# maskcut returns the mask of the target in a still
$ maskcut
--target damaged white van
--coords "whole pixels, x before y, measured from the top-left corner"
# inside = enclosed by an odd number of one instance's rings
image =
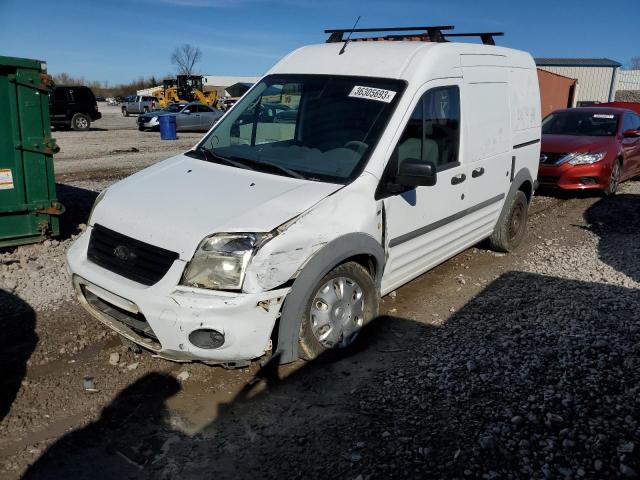
[[[167,359],[239,366],[266,354],[278,352],[282,362],[315,357],[329,348],[349,346],[366,323],[377,315],[379,298],[483,239],[502,252],[516,248],[525,234],[528,207],[534,191],[540,151],[540,103],[535,63],[528,53],[486,44],[447,42],[447,34],[437,29],[421,41],[342,41],[343,31],[333,31],[328,43],[300,48],[282,59],[223,117],[193,149],[152,166],[109,187],[96,200],[87,229],[68,251],[68,265],[80,302],[94,317],[129,340]]]

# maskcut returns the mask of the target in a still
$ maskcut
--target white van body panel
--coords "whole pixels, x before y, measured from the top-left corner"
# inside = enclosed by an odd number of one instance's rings
[[[299,179],[231,167],[179,155],[158,164],[113,185],[93,212],[90,226],[69,251],[67,258],[82,303],[102,322],[146,348],[143,340],[85,304],[82,285],[96,286],[123,305],[133,304],[142,311],[159,339],[156,354],[170,359],[221,362],[257,358],[269,348],[269,340],[284,300],[296,286],[296,278],[333,241],[355,233],[372,241],[385,252],[378,268],[381,294],[387,293],[492,234],[515,182],[531,197],[538,167],[540,131],[540,104],[535,64],[529,54],[501,47],[460,43],[391,42],[351,42],[340,56],[341,42],[302,47],[282,59],[267,74],[310,74],[359,76],[403,80],[407,85],[359,177],[346,185]],[[439,172],[436,184],[377,199],[376,194],[396,146],[416,105],[425,93],[442,86],[457,86],[460,96],[459,163]],[[256,251],[248,264],[241,292],[227,292],[183,287],[180,283],[184,270],[202,240],[209,235],[228,232],[274,232],[275,236]],[[179,253],[179,257],[161,281],[149,288],[95,265],[87,259],[88,243],[94,223],[144,242]],[[190,345],[188,335],[194,328],[211,328],[223,332],[227,339],[223,349],[205,350]]]

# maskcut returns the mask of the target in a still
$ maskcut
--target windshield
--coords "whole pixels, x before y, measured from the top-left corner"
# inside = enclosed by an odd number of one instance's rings
[[[600,113],[592,111],[565,111],[553,113],[546,117],[542,123],[542,134],[572,135],[583,136],[612,136],[616,134],[618,121],[617,115],[609,113]]]
[[[198,148],[207,149],[217,157],[243,163],[254,169],[270,164],[269,173],[280,174],[287,172],[306,179],[336,183],[348,183],[360,173],[381,135],[404,88],[404,82],[396,80],[341,76],[311,75],[272,75],[261,80],[202,141]]]
[[[164,108],[163,110],[176,113],[177,112],[181,111],[184,106],[185,105],[175,104],[171,104]]]

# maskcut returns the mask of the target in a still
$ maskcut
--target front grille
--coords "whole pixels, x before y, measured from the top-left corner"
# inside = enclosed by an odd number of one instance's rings
[[[178,257],[177,253],[136,240],[96,224],[93,228],[90,239],[87,256],[90,261],[106,269],[124,277],[148,286],[155,284],[165,275],[173,263]]]
[[[540,156],[540,164],[547,165],[553,165],[563,158],[569,154],[565,153],[552,153],[542,152]]]
[[[538,176],[537,178],[539,183],[542,185],[556,185],[560,177],[558,176]]]

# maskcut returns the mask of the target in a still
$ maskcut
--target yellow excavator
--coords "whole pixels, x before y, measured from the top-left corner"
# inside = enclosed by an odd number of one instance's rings
[[[215,90],[210,92],[204,93],[203,88],[203,77],[192,75],[179,75],[174,79],[165,79],[163,82],[163,89],[153,93],[158,100],[159,106],[164,109],[169,103],[186,103],[194,101],[198,101],[209,106],[215,106],[217,99],[217,93]]]

